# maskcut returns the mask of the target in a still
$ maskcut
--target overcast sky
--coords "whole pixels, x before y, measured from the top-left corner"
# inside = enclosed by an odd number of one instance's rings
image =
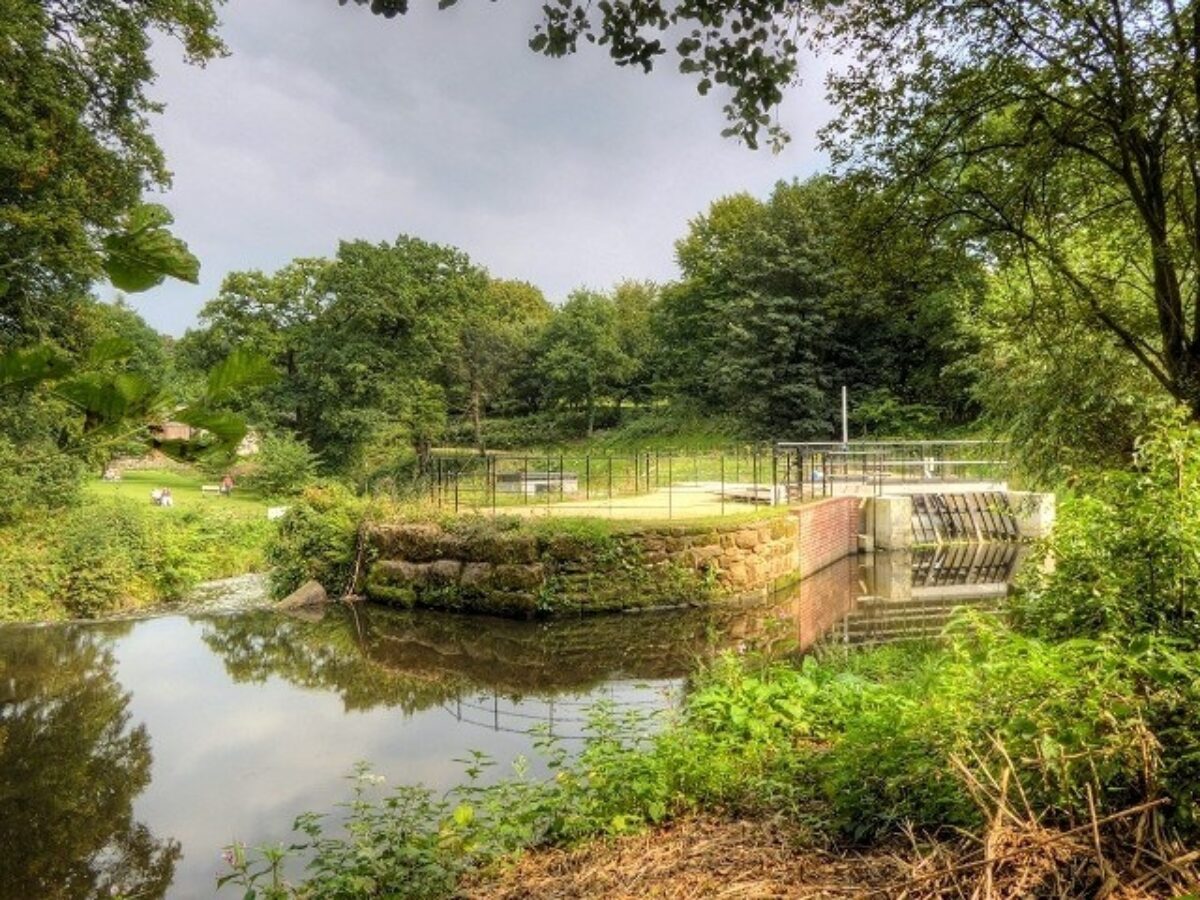
[[[532,0],[466,3],[441,13],[427,0],[405,18],[386,20],[332,0],[229,0],[221,32],[233,55],[201,70],[181,63],[179,46],[163,40],[155,47],[160,77],[152,93],[168,107],[153,125],[175,177],[165,201],[176,216],[176,230],[203,262],[200,286],[169,283],[132,301],[152,325],[168,333],[182,334],[229,270],[275,269],[297,256],[334,255],[339,238],[393,239],[401,232],[460,247],[495,276],[531,280],[557,303],[575,286],[606,288],[624,277],[668,280],[676,275],[673,246],[690,220],[719,196],[743,190],[763,196],[778,179],[809,176],[825,163],[815,147],[815,132],[828,118],[819,66],[811,62],[781,112],[794,140],[782,154],[751,150],[722,137],[721,97],[702,98],[669,61],[649,76],[614,66],[600,49],[588,46],[570,60],[544,60],[525,47],[537,14]]]

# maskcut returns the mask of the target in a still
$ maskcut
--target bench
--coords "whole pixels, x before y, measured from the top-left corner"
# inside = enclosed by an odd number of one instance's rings
[[[200,489],[202,493],[221,493],[221,485],[201,485]]]

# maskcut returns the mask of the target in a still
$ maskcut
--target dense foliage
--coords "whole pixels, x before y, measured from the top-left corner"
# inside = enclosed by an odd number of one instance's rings
[[[135,609],[153,602],[173,600],[199,582],[263,568],[263,547],[272,525],[262,516],[233,511],[165,510],[150,506],[148,499],[91,500],[50,516],[28,519],[0,529],[0,620],[88,618]]]

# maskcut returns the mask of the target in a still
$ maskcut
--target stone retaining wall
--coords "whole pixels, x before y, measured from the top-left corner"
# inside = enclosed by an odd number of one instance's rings
[[[587,612],[691,604],[763,593],[854,552],[858,524],[856,504],[852,517],[843,498],[805,506],[784,516],[726,525],[671,525],[632,527],[594,523],[587,527],[563,521],[558,532],[553,519],[534,526],[513,521],[463,520],[442,526],[429,523],[378,524],[368,532],[374,558],[365,581],[365,592],[371,599],[402,606],[423,606],[524,616],[556,612]]]

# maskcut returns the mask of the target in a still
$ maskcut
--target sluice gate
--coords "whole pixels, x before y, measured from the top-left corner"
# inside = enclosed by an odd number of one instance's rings
[[[912,495],[912,527],[914,544],[940,544],[966,541],[979,542],[1012,542],[1020,540],[1021,536],[1017,518],[1006,492],[992,491],[963,493],[917,493]]]

